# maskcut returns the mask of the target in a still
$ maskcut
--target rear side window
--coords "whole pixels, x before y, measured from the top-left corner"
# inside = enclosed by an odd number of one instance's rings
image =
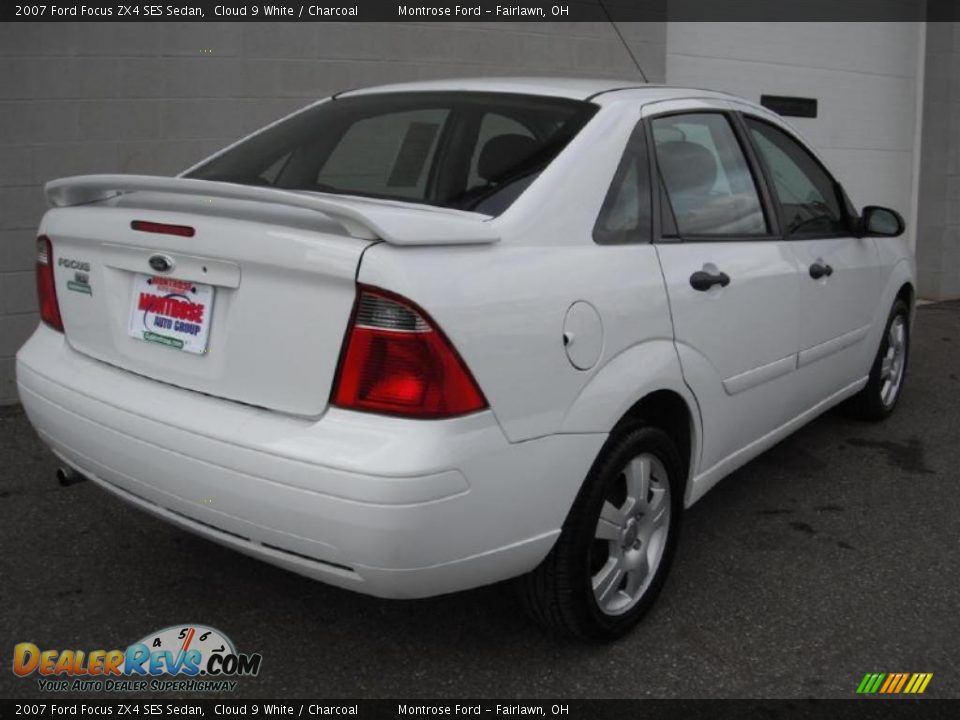
[[[187,177],[295,190],[391,199],[498,214],[508,207],[584,126],[597,110],[594,104],[569,99],[501,93],[421,92],[360,95],[330,100],[307,109],[233,147],[191,172]]]
[[[720,113],[694,113],[653,118],[652,124],[658,167],[680,236],[762,236],[769,232],[755,180],[728,118]]]
[[[786,133],[767,123],[750,118],[744,118],[753,141],[771,177],[773,188],[783,212],[785,235],[814,237],[845,234],[850,231],[847,217],[840,202],[837,184],[813,156],[795,140]]]
[[[634,131],[630,138],[626,149],[609,188],[594,228],[593,237],[598,244],[620,244],[649,242],[651,238],[651,224],[652,220],[649,163],[645,132],[641,123]]]

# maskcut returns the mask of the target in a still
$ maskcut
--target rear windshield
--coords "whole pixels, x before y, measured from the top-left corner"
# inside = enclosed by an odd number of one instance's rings
[[[582,128],[597,109],[593,104],[565,99],[497,93],[442,93],[431,92],[363,95],[336,99],[311,107],[245,141],[189,173],[186,177],[296,190],[390,199],[498,214],[507,208]]]

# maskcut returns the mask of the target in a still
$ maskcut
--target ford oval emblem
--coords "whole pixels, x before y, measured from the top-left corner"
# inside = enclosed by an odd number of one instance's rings
[[[148,262],[151,268],[158,273],[166,273],[172,270],[175,265],[174,260],[169,256],[157,254],[150,257]]]

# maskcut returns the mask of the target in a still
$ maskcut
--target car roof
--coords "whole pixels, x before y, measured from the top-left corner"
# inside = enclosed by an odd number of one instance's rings
[[[741,109],[748,108],[757,115],[788,130],[803,141],[807,148],[811,147],[796,127],[777,114],[755,102],[726,92],[699,88],[648,83],[629,79],[534,77],[486,77],[438,79],[391,84],[355,89],[338,93],[333,97],[341,97],[393,93],[420,92],[479,92],[506,93],[565,98],[591,102],[601,105],[613,105],[621,102],[645,104],[661,101],[689,99],[737,103]]]
[[[438,92],[442,91],[495,92],[561,97],[579,100],[595,99],[621,91],[633,91],[632,94],[641,95],[644,101],[650,101],[690,97],[743,100],[727,93],[693,88],[686,88],[646,83],[636,80],[620,79],[543,77],[479,77],[475,78],[454,78],[398,83],[351,90],[339,93],[337,97],[400,92]]]

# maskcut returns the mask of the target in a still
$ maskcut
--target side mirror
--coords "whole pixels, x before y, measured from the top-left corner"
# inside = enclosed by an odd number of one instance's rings
[[[891,209],[877,206],[868,206],[863,209],[860,224],[861,236],[884,237],[897,237],[903,234],[905,227],[904,219],[899,213]]]

